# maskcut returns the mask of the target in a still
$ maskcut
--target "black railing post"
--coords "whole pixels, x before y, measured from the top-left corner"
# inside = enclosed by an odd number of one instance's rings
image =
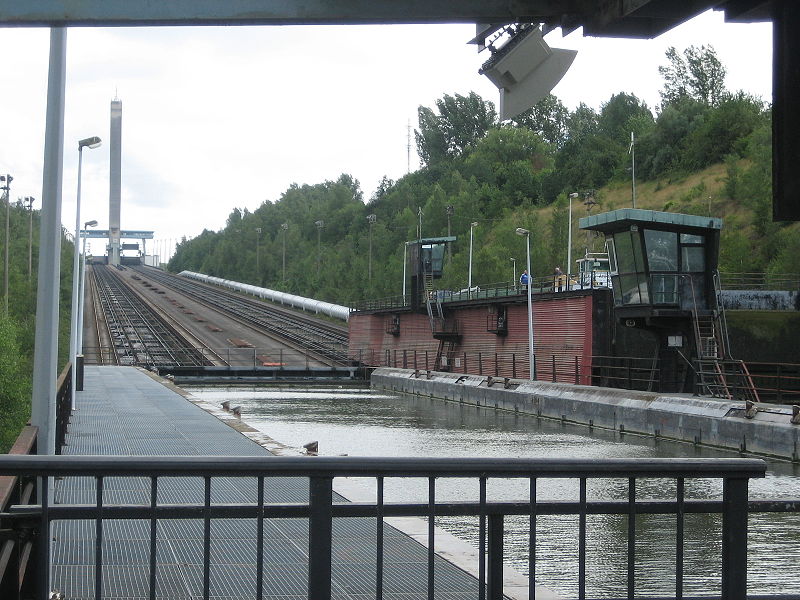
[[[552,380],[553,382],[557,382],[556,359],[555,354],[553,354],[552,356],[551,354],[552,364]]]
[[[580,384],[579,373],[579,359],[577,355],[574,357],[575,369],[575,385],[579,385]]]
[[[512,378],[516,379],[517,375],[516,370],[516,360],[515,353],[512,353]]]
[[[332,544],[332,477],[311,477],[309,483],[309,561],[308,584],[308,597],[317,600],[331,600]]]
[[[481,351],[478,354],[478,365],[479,375],[483,375],[482,355]]]
[[[494,359],[495,357],[495,368],[494,373],[495,377],[499,376],[499,370],[498,355],[495,351]]]
[[[503,546],[504,526],[502,514],[493,514],[488,516],[488,561],[487,576],[488,600],[503,600]]]
[[[723,483],[722,545],[722,597],[728,600],[747,600],[747,536],[748,514],[748,478],[726,478]]]
[[[75,387],[76,391],[84,391],[84,356],[80,354],[76,356],[76,371],[75,375],[76,379],[76,385]],[[74,407],[74,399],[72,399],[72,403]]]

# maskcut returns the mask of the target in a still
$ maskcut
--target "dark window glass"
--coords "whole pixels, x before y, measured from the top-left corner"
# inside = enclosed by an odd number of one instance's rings
[[[614,235],[614,242],[616,253],[618,272],[623,273],[631,273],[636,271],[636,266],[634,258],[630,232],[622,232]]]
[[[651,272],[658,271],[677,271],[678,265],[678,233],[652,230],[645,230],[644,234],[649,268]]]
[[[680,240],[682,244],[704,244],[704,236],[691,234],[682,233],[680,236]]]
[[[682,248],[682,272],[703,272],[705,268],[704,253],[704,246],[686,246]]]

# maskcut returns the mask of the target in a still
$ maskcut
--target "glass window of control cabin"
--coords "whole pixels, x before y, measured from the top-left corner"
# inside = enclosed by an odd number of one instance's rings
[[[704,236],[689,234],[681,234],[680,238],[681,248],[681,271],[689,273],[699,273],[705,270]]]
[[[630,231],[615,233],[613,237],[613,244],[609,244],[609,248],[613,249],[614,258],[617,274],[611,278],[614,291],[615,304],[649,304],[649,294],[644,266],[641,239],[638,231],[635,227]]]

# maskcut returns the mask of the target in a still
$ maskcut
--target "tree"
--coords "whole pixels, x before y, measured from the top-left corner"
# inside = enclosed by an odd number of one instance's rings
[[[561,147],[567,138],[567,124],[569,116],[569,111],[557,97],[552,94],[548,94],[531,108],[521,113],[511,121],[518,126],[529,129],[538,134],[543,139],[557,147]]]
[[[663,107],[689,97],[708,106],[716,106],[725,97],[725,84],[726,70],[718,58],[713,47],[703,45],[699,47],[690,46],[685,50],[682,58],[674,47],[670,47],[665,54],[670,64],[659,66],[659,72],[664,79],[664,87],[660,93]]]
[[[485,101],[474,91],[467,96],[455,95],[446,95],[436,101],[437,115],[432,109],[420,106],[418,110],[419,129],[414,131],[419,156],[423,165],[430,166],[446,158],[458,157],[467,149],[473,147],[489,130],[497,124],[497,117],[493,102]]]

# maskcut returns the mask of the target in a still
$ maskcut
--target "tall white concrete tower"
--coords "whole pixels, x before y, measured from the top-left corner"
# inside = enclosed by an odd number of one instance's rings
[[[110,182],[109,205],[109,246],[108,250],[109,264],[116,265],[120,264],[121,198],[121,134],[122,102],[116,98],[111,102],[110,115]]]

